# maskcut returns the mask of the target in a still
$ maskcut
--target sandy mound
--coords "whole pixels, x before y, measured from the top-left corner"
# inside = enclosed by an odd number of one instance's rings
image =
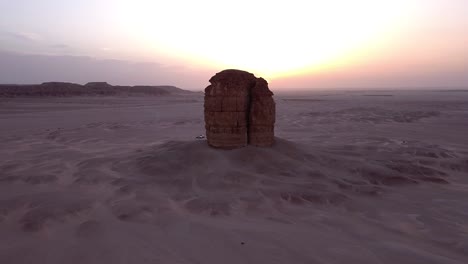
[[[228,215],[233,207],[246,209],[261,207],[281,206],[284,202],[299,204],[312,203],[336,203],[342,201],[345,197],[334,184],[327,180],[323,174],[313,167],[316,159],[291,143],[284,140],[278,140],[273,148],[262,148],[250,147],[227,151],[214,149],[207,146],[205,142],[170,142],[154,148],[136,158],[136,165],[139,171],[145,174],[148,182],[165,186],[177,200],[186,199],[186,207],[193,212],[208,211],[212,214],[221,214]]]
[[[392,186],[406,184],[414,184],[422,182],[448,183],[448,176],[434,164],[450,166],[438,159],[453,157],[454,153],[434,146],[410,146],[398,144],[387,144],[387,148],[371,147],[367,146],[363,149],[347,146],[319,148],[309,152],[295,143],[278,138],[273,148],[248,147],[232,150],[219,150],[208,147],[204,141],[182,142],[172,141],[145,149],[125,160],[114,161],[111,169],[129,177],[114,179],[113,184],[119,186],[124,192],[141,189],[141,186],[155,186],[171,200],[176,201],[180,208],[191,213],[200,213],[214,215],[229,215],[233,213],[261,213],[266,210],[281,211],[287,204],[302,207],[314,205],[335,205],[347,201],[354,195],[376,195],[383,192]],[[78,174],[77,182],[86,182],[95,183],[109,179],[90,179],[89,174]],[[458,168],[463,171],[468,168]],[[410,159],[405,156],[417,158]]]
[[[122,221],[139,222],[151,222],[162,212],[212,216],[240,216],[291,215],[319,207],[348,206],[355,198],[372,197],[387,193],[401,186],[422,183],[446,184],[450,182],[450,173],[468,173],[468,161],[458,154],[435,145],[425,145],[419,142],[402,142],[379,139],[361,144],[316,146],[313,150],[297,143],[277,138],[275,145],[270,148],[247,147],[233,150],[222,150],[210,148],[205,141],[170,141],[132,151],[128,150],[83,159],[73,167],[69,177],[61,177],[60,181],[54,175],[25,170],[13,164],[1,166],[4,173],[0,176],[0,182],[11,184],[24,184],[25,194],[16,196],[0,203],[0,216],[7,217],[15,210],[25,210],[16,220],[24,231],[41,231],[46,222],[64,222],[71,215],[85,213],[96,204],[104,203],[115,218]],[[47,189],[45,193],[36,193],[49,184],[58,184],[56,191]],[[50,166],[50,157],[44,159],[41,166]],[[59,184],[66,184],[65,188]]]

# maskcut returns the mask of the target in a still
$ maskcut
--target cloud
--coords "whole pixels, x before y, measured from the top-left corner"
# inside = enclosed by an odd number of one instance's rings
[[[4,31],[0,31],[0,37],[5,38],[17,40],[21,41],[34,42],[41,40],[41,36],[35,33],[27,32],[16,32]]]

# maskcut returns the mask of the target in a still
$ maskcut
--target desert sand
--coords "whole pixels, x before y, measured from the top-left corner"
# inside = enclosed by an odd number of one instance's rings
[[[201,263],[269,263],[373,263],[468,263],[468,93],[459,91],[318,91],[302,94],[276,94],[277,105],[276,142],[272,148],[249,147],[232,150],[216,150],[194,137],[205,133],[203,115],[203,94],[151,97],[2,98],[0,104],[0,263],[58,263]]]

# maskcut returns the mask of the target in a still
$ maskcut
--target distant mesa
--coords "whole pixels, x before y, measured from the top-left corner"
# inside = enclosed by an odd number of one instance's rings
[[[269,90],[267,81],[262,78],[258,78],[249,72],[229,69],[218,73],[209,80],[211,84],[205,90],[205,102],[204,107],[206,134],[208,143],[211,147],[230,149],[242,147],[249,145],[265,147],[272,146],[274,142],[275,104],[273,97],[273,93]]]
[[[85,87],[97,88],[108,87],[112,87],[112,85],[111,85],[106,82],[87,82],[89,83],[85,84]]]
[[[25,85],[19,85],[11,84],[0,85],[0,97],[6,97],[10,98],[19,97],[58,97],[81,96],[160,96],[169,95],[190,94],[194,92],[183,90],[173,86],[113,86],[106,82],[90,82],[84,85],[64,82],[46,82],[41,84]]]

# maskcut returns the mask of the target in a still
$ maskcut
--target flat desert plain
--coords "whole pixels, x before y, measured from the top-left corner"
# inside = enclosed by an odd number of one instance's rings
[[[277,103],[276,144],[271,148],[248,147],[234,150],[219,150],[208,147],[205,140],[195,138],[204,133],[203,94],[150,97],[68,97],[0,99],[0,264],[35,263],[59,264],[68,263],[198,263],[203,264],[218,263],[315,263],[319,264],[340,263],[425,263],[468,264],[468,91],[318,91],[301,94],[279,94],[274,97]]]

